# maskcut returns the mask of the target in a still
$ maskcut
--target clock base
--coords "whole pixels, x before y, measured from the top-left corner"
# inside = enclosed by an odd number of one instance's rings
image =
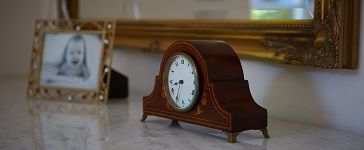
[[[227,136],[229,144],[230,143],[236,143],[236,139],[237,135],[241,132],[233,132],[235,133],[228,132],[224,132]]]
[[[236,132],[232,133],[230,132],[226,132],[224,131],[228,139],[228,142],[231,143],[236,143],[236,138],[240,132]],[[265,138],[267,138],[265,139],[269,138],[268,131],[268,129],[264,128],[266,129],[260,129],[260,130],[262,133],[264,137]]]
[[[181,127],[178,121],[174,120],[172,120],[170,125],[168,126],[175,128],[181,128]]]
[[[237,135],[241,132],[235,132],[233,133],[224,131],[224,132],[227,136],[228,142],[231,143],[236,143],[236,139]],[[265,127],[265,129],[260,129],[260,130],[262,133],[264,137],[264,138],[268,138],[270,137],[268,133],[268,131]]]
[[[148,115],[147,114],[143,114],[142,117],[141,122],[145,122],[146,119]]]
[[[260,129],[260,130],[262,133],[265,139],[266,138],[270,138],[269,133],[268,135],[268,131],[265,127],[265,129]]]
[[[171,124],[169,125],[172,127],[180,127],[179,122],[175,120],[172,120]],[[143,114],[142,117],[143,118],[139,121],[144,122],[145,122],[146,118],[147,120],[148,115],[147,114]]]
[[[226,134],[228,142],[231,143],[236,143],[236,139],[237,135],[241,132],[230,132],[222,131]],[[268,133],[268,129],[266,128],[262,129],[259,129],[262,133],[264,137],[264,138],[268,138],[270,137]],[[172,120],[171,124],[169,125],[172,127],[180,127],[179,122],[175,120]],[[143,114],[142,117],[141,122],[145,122],[146,119],[148,115],[147,114]]]

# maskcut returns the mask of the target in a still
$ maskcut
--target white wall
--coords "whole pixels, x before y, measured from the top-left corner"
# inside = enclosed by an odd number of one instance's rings
[[[364,50],[364,26],[362,25],[360,30],[361,34],[360,44],[359,69],[355,70],[334,70],[312,69],[305,68],[252,60],[242,60],[242,64],[244,69],[245,78],[249,80],[253,96],[261,105],[267,108],[271,117],[279,118],[318,125],[327,126],[364,135],[364,105],[364,53],[361,52]],[[0,52],[0,77],[9,76],[27,76],[31,46],[33,23],[34,18],[45,18],[50,16],[48,6],[50,5],[48,0],[34,0],[30,1],[14,0],[2,0],[0,3],[0,17],[1,21],[0,36],[1,45]],[[120,71],[129,77],[131,90],[141,94],[146,95],[150,93],[153,87],[155,75],[158,73],[162,55],[125,50],[115,50],[113,66]],[[361,21],[364,25],[364,14],[362,10]]]
[[[4,77],[25,76],[28,71],[28,65],[30,61],[30,54],[32,45],[33,27],[35,19],[55,17],[56,14],[52,11],[53,7],[49,7],[56,1],[54,0],[25,0],[1,0],[0,3],[0,45],[0,77]]]

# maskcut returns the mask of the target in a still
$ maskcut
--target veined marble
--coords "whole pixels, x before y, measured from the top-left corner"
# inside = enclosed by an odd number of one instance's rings
[[[131,93],[130,97],[126,99],[111,99],[106,107],[101,105],[80,104],[58,101],[36,100],[29,101],[25,98],[26,92],[26,79],[0,79],[0,90],[1,94],[0,109],[0,150],[44,149],[61,150],[67,149],[76,150],[158,150],[222,150],[226,149],[233,150],[284,150],[288,149],[301,150],[318,150],[322,149],[339,150],[364,150],[364,137],[346,132],[296,123],[270,118],[268,128],[271,138],[265,140],[259,131],[247,131],[239,134],[237,138],[237,143],[232,144],[227,142],[225,134],[221,131],[200,126],[180,122],[181,127],[170,126],[171,120],[150,116],[149,115],[145,123],[140,122],[142,115],[142,98],[143,94]]]

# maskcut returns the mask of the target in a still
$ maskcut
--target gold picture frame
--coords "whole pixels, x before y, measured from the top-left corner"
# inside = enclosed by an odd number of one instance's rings
[[[169,45],[178,40],[193,40],[197,39],[214,40],[222,40],[230,44],[235,51],[243,58],[256,58],[266,60],[271,60],[281,63],[313,67],[318,67],[332,69],[336,68],[351,69],[357,68],[358,56],[358,34],[360,7],[360,0],[315,0],[314,5],[314,20],[260,20],[256,21],[234,20],[145,20],[117,20],[115,43],[115,48],[131,48],[148,52],[162,52],[166,50]],[[70,17],[78,18],[78,0],[69,0]]]
[[[115,21],[75,20],[38,20],[35,25],[31,58],[27,97],[30,99],[56,99],[72,101],[87,102],[106,103],[108,98],[112,56],[113,42],[115,31]]]

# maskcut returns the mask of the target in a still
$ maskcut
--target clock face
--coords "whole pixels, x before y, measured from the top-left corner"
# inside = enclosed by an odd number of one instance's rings
[[[199,84],[198,75],[195,64],[191,57],[184,53],[178,53],[171,57],[167,63],[164,72],[164,87],[167,98],[174,108],[179,111],[185,112],[191,109],[194,105],[197,100],[198,94],[198,90]]]

